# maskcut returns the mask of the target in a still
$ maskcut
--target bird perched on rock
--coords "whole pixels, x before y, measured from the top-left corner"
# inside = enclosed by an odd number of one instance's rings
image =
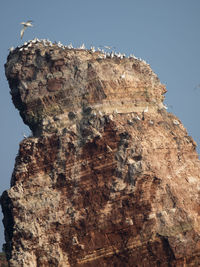
[[[12,52],[16,49],[12,46],[12,47],[9,48],[9,51]]]
[[[84,42],[80,47],[80,49],[84,49],[82,50],[86,49],[85,44],[84,46]]]
[[[28,20],[27,22],[22,22],[20,23],[24,26],[23,27],[20,33],[21,39],[23,38],[24,32],[27,27],[33,27],[32,22],[32,20]]]

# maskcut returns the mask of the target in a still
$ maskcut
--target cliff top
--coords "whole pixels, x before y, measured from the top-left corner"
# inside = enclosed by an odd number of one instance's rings
[[[147,109],[152,112],[164,108],[163,101],[164,97],[163,95],[166,91],[165,86],[161,84],[157,76],[146,62],[133,56],[127,57],[120,53],[113,52],[95,51],[93,46],[89,51],[83,47],[75,49],[71,45],[65,46],[60,43],[53,43],[47,40],[42,40],[34,39],[12,50],[5,65],[6,75],[10,85],[12,98],[24,121],[31,129],[35,135],[48,132],[46,125],[51,119],[52,130],[59,127],[57,122],[65,116],[66,125],[70,125],[73,119],[78,116],[83,110],[89,107],[96,111],[104,114],[138,112],[142,112]]]

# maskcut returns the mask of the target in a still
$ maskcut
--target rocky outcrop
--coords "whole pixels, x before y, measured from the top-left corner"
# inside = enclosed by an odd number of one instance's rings
[[[6,242],[5,247],[10,266],[148,266],[200,266],[200,165],[196,151],[196,144],[188,134],[178,118],[167,112],[163,104],[165,89],[147,63],[134,57],[127,58],[113,53],[107,54],[97,51],[71,48],[45,41],[34,40],[10,53],[5,67],[13,101],[24,121],[32,129],[33,135],[21,141],[11,181],[11,188],[2,194],[1,203],[3,210]]]
[[[2,252],[0,252],[0,266],[3,267],[7,267],[8,265],[5,254]]]

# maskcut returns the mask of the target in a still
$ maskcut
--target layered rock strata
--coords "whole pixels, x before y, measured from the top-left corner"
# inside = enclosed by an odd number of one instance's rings
[[[200,266],[200,165],[196,151],[196,144],[187,132],[178,118],[167,112],[163,104],[165,89],[148,64],[134,57],[128,58],[82,49],[72,49],[39,41],[32,41],[10,53],[5,67],[14,105],[19,109],[21,116],[34,135],[24,139],[20,144],[11,181],[11,188],[3,193],[1,199],[4,221],[6,242],[5,247],[10,266],[137,266]]]

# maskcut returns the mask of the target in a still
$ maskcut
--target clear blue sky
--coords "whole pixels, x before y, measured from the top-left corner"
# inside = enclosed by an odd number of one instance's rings
[[[196,142],[200,146],[200,126],[199,121],[200,107],[199,103],[200,97],[200,87],[195,89],[200,83],[200,0],[103,0],[99,1],[93,0],[33,0],[5,0],[0,3],[0,34],[1,38],[0,55],[0,123],[1,127],[0,136],[0,193],[9,188],[11,175],[18,149],[19,143],[23,138],[23,133],[30,134],[28,127],[24,125],[17,111],[11,101],[8,84],[4,74],[4,67],[9,47],[21,45],[25,41],[38,37],[42,39],[47,37],[52,41],[61,41],[64,45],[72,42],[75,47],[85,43],[86,47],[104,45],[115,46],[117,51],[128,54],[132,53],[136,56],[146,60],[160,79],[167,87],[167,91],[165,103],[169,106],[169,110],[179,117]],[[20,39],[21,22],[30,19],[34,20],[34,28],[29,28],[25,31],[23,42]],[[0,250],[4,240],[2,223],[0,223]]]

